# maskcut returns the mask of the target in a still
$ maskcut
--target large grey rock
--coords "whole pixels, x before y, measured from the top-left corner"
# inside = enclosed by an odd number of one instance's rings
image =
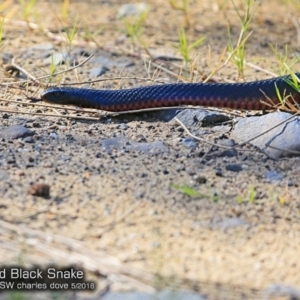
[[[300,117],[295,117],[291,119],[292,115],[284,112],[275,112],[263,116],[246,118],[240,119],[231,134],[231,138],[235,139],[238,142],[246,142],[252,139],[254,139],[249,142],[262,150],[265,154],[274,159],[286,156],[296,156],[300,155]],[[275,126],[283,122],[284,123],[276,127]]]
[[[264,293],[265,297],[262,299],[272,299],[274,298],[279,299],[280,295],[282,298],[289,299],[300,299],[300,291],[299,287],[297,287],[281,284],[280,283],[278,284],[275,283],[265,288]]]

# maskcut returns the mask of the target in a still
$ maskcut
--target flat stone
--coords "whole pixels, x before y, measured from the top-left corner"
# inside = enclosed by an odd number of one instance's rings
[[[133,65],[133,61],[130,61],[122,59],[116,60],[117,59],[112,59],[108,57],[101,55],[95,55],[91,60],[91,64],[92,62],[93,66],[100,67],[104,67],[108,68],[111,67],[115,67],[120,68],[129,67]]]
[[[225,150],[218,155],[216,156],[221,157],[233,157],[237,156],[238,153],[236,149],[223,149]],[[218,144],[227,147],[234,147],[236,143],[235,142],[233,139],[222,139],[218,141]],[[221,146],[220,149],[221,150],[222,150]]]
[[[29,143],[34,143],[35,141],[33,137],[32,136],[28,136],[24,138],[24,142]]]
[[[89,78],[93,79],[94,78],[99,77],[103,75],[108,71],[109,71],[109,68],[108,68],[104,66],[102,67],[98,67],[90,69],[89,74]]]
[[[34,45],[27,50],[29,51],[33,50],[42,51],[49,51],[54,49],[54,45],[51,43],[40,43],[42,44],[38,44]]]
[[[69,55],[66,51],[62,52],[56,52],[54,53],[50,56],[43,60],[45,65],[49,65],[53,64],[56,66],[67,63],[73,64],[75,60],[75,58],[74,57]]]
[[[160,141],[150,142],[137,142],[130,140],[127,138],[123,136],[119,137],[117,137],[104,140],[102,143],[102,145],[109,154],[113,149],[117,149],[131,151],[135,151],[147,153],[149,154],[154,153],[161,153],[168,152],[168,146],[164,144],[164,143]]]
[[[221,157],[233,157],[237,156],[238,153],[236,149],[228,149],[226,150],[225,150],[218,155],[216,156]]]
[[[2,52],[1,57],[3,61],[4,64],[10,63],[13,57],[14,56],[10,53],[4,52]]]
[[[228,164],[225,166],[226,170],[234,172],[239,172],[243,170],[242,166],[239,164]]]
[[[226,229],[238,227],[247,225],[248,223],[244,220],[240,218],[234,217],[232,218],[226,218],[218,222],[214,223],[211,227],[215,229]]]
[[[193,150],[197,148],[197,141],[196,143],[195,139],[191,138],[183,138],[181,142],[181,144],[185,147]]]
[[[201,109],[186,109],[182,111],[176,116],[185,126],[199,125],[204,126],[214,125],[212,124],[221,123],[229,120],[231,119],[227,116],[223,114],[209,111]]]
[[[139,16],[148,10],[149,6],[145,3],[127,3],[129,4],[124,4],[119,8],[117,16],[119,18],[123,18],[131,16]]]
[[[279,173],[274,170],[268,170],[270,171],[266,172],[265,177],[268,182],[273,183],[280,182],[285,177],[280,173]]]
[[[300,117],[295,117],[274,128],[273,127],[290,118],[293,115],[283,112],[275,112],[263,116],[246,118],[240,119],[230,136],[238,142],[246,142],[251,139],[250,143],[263,151],[268,156],[274,159],[287,156],[300,156]],[[294,152],[287,152],[292,151]]]
[[[34,135],[34,132],[25,127],[21,125],[15,125],[8,127],[4,127],[0,128],[0,138],[11,139],[23,138]]]
[[[7,179],[9,177],[8,173],[4,171],[0,171],[0,181]]]

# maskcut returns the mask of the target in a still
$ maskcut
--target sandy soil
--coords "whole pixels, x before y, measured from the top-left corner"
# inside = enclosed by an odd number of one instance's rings
[[[13,110],[17,113],[2,112],[1,127],[21,124],[35,132],[33,138],[12,140],[4,138],[0,141],[1,172],[0,176],[1,260],[2,264],[21,264],[26,266],[55,264],[61,266],[73,264],[85,268],[88,277],[98,282],[97,294],[109,289],[113,291],[138,290],[148,292],[167,287],[197,291],[211,299],[260,299],[270,286],[300,288],[300,267],[299,178],[300,158],[287,158],[273,161],[254,149],[248,152],[240,151],[233,157],[222,157],[214,153],[216,147],[206,156],[211,146],[199,142],[195,150],[184,147],[181,140],[189,136],[174,122],[163,122],[153,113],[142,113],[133,115],[105,116],[97,121],[99,112],[68,111],[23,104],[29,102],[24,95],[37,97],[43,89],[33,83],[28,86],[18,84],[1,87],[1,111]],[[108,59],[108,70],[103,78],[128,77],[145,78],[152,77],[165,82],[176,82],[180,73],[189,81],[196,81],[209,74],[218,61],[228,41],[227,24],[231,27],[234,41],[238,37],[240,25],[236,12],[229,1],[193,1],[190,5],[188,37],[192,42],[205,35],[206,41],[194,52],[194,76],[182,71],[183,61],[156,60],[152,63],[138,42],[133,46],[125,31],[123,21],[117,18],[118,10],[125,1],[77,1],[71,4],[68,21],[62,18],[61,3],[37,2],[34,13],[28,19],[39,26],[34,29],[22,22],[24,17],[20,8],[4,27],[3,67],[8,69],[13,56],[16,64],[37,77],[50,73],[51,54],[70,49],[77,61],[83,61],[82,53],[95,54],[94,58]],[[278,61],[268,44],[276,46],[282,54],[286,45],[293,50],[297,49],[297,31],[292,19],[299,19],[300,10],[281,1],[269,0],[259,6],[250,27],[253,31],[247,42],[246,61],[269,71],[279,73]],[[182,13],[171,8],[167,1],[152,0],[142,36],[153,55],[179,56],[177,31],[186,24]],[[163,141],[168,150],[161,153],[144,153],[120,149],[109,151],[102,144],[103,140],[120,136],[139,142]],[[77,82],[89,80],[88,73],[95,63],[92,59],[85,64],[51,81]],[[153,84],[135,79],[113,80],[93,83],[94,88],[117,88]],[[206,127],[195,126],[192,131],[213,142],[224,139],[229,134]],[[216,81],[238,81],[235,64],[230,63],[215,76]],[[31,184],[44,183],[50,185],[50,197],[46,199],[28,194]],[[263,79],[271,76],[248,65],[245,69],[245,80]],[[79,29],[72,46],[63,40],[75,21],[77,13]],[[283,174],[283,179],[271,184],[264,176],[271,169]],[[177,186],[191,186],[197,193],[193,196],[185,195]],[[225,168],[229,164],[239,164],[244,169],[240,172],[233,172]],[[3,83],[15,81],[2,70],[0,75]],[[8,14],[14,3],[0,14]],[[68,66],[60,65],[56,70],[64,70]],[[242,0],[236,6],[242,11]],[[50,78],[41,81],[49,84]],[[78,118],[67,118],[67,114]]]

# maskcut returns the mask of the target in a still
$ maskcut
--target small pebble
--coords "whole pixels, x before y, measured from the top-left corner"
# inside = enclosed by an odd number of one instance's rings
[[[193,150],[197,148],[197,145],[196,141],[192,138],[183,138],[181,142],[184,147],[188,148]]]
[[[228,164],[225,166],[226,170],[234,172],[239,172],[243,170],[242,166],[238,164]]]
[[[226,150],[221,153],[220,153],[219,157],[233,157],[237,156],[238,153],[237,150],[233,149],[228,149]]]
[[[37,122],[33,122],[32,125],[32,126],[36,128],[40,128],[41,126],[41,124]]]
[[[7,158],[6,161],[8,164],[12,164],[15,163],[15,158],[11,156]]]
[[[221,170],[219,169],[217,169],[215,173],[215,175],[219,177],[223,177],[223,174]]]
[[[34,138],[31,136],[27,136],[29,137],[24,138],[24,142],[29,143],[34,143]]]
[[[56,133],[52,132],[52,134],[51,132],[49,136],[53,139],[57,139],[58,137],[58,135]]]
[[[123,123],[119,124],[117,127],[118,129],[127,130],[129,127],[127,124]]]
[[[21,176],[25,176],[25,172],[22,170],[20,170],[16,172],[16,176],[17,175],[21,177]]]
[[[89,78],[94,78],[99,77],[103,75],[110,70],[108,69],[110,68],[108,68],[104,66],[103,67],[99,67],[91,69],[89,73]]]
[[[9,177],[7,173],[4,171],[0,171],[0,181],[7,179]]]
[[[270,171],[266,172],[265,176],[266,180],[270,183],[273,183],[282,181],[283,177],[284,177],[281,173],[277,172],[274,170],[268,170]]]
[[[207,178],[203,176],[199,175],[195,175],[194,178],[195,181],[200,184],[205,184],[207,182]]]
[[[226,147],[232,147],[236,145],[235,141],[232,139],[222,139],[218,141],[218,144],[222,145]]]
[[[50,197],[50,186],[47,184],[39,183],[35,183],[37,184],[32,184],[28,190],[28,194],[39,197],[48,198]]]
[[[143,13],[148,9],[148,5],[145,3],[131,3],[127,4],[123,4],[122,7],[121,5],[118,11],[117,17],[121,19],[122,18],[132,16],[139,16]]]

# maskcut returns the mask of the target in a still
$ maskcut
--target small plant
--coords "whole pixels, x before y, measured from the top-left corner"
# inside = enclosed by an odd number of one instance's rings
[[[186,184],[180,185],[173,184],[170,186],[178,190],[184,194],[185,195],[192,198],[198,197],[199,198],[205,198],[209,199],[213,202],[217,202],[220,198],[220,193],[217,193],[211,189],[211,187],[207,188],[209,189],[209,193],[206,194],[200,193],[192,187]]]
[[[280,103],[282,106],[282,108],[288,111],[288,110],[296,112],[299,112],[299,105],[295,100],[291,94],[283,94],[282,96],[279,90],[275,84],[276,93]],[[300,79],[295,73],[291,72],[289,78],[286,78],[285,81],[298,93],[300,93]],[[285,91],[282,92],[285,93]]]
[[[190,27],[189,14],[189,9],[188,0],[169,0],[170,4],[172,7],[172,8],[180,11],[184,14],[185,20],[185,24],[188,29]]]
[[[249,203],[255,204],[256,197],[257,195],[256,188],[254,186],[250,186],[247,191],[246,196],[240,195],[239,195],[236,197],[236,201],[240,204],[246,201],[251,202]]]
[[[276,82],[275,84],[275,88],[276,94],[281,106],[284,107],[286,103],[286,101],[292,96],[288,95],[282,95],[281,92],[277,86]]]
[[[13,16],[19,9],[18,5],[14,5],[13,6],[14,2],[13,0],[7,0],[0,4],[0,17],[2,17],[6,19],[11,19]]]
[[[186,34],[185,30],[183,29],[184,28],[180,29],[178,34],[179,40],[179,50],[185,62],[186,67],[187,65],[191,60],[190,52],[195,48],[201,44],[205,39],[205,36],[198,39],[198,40],[191,44],[189,44]]]
[[[78,16],[76,16],[75,22],[74,22],[72,27],[66,31],[66,34],[69,44],[72,44],[75,37],[78,31]]]
[[[231,58],[232,62],[237,66],[238,70],[238,76],[244,79],[244,70],[245,48],[245,41],[249,38],[249,34],[245,38],[245,34],[248,29],[254,15],[258,6],[258,1],[254,0],[245,0],[245,7],[246,5],[244,16],[241,15],[233,0],[232,1],[233,5],[236,12],[240,20],[242,25],[239,36],[236,46],[234,46],[232,40],[229,25],[228,28],[229,39],[228,48],[230,54],[234,53]]]
[[[149,10],[145,10],[144,12],[140,14],[137,18],[135,17],[131,17],[123,18],[123,21],[125,25],[125,29],[128,36],[130,37],[133,47],[136,47],[136,43],[139,43],[149,56],[151,57],[151,55],[145,42],[143,38],[142,37],[144,30],[144,24]]]
[[[55,65],[55,60],[52,54],[51,58],[50,69],[49,75],[50,73],[49,81],[52,82],[53,76],[56,72],[57,70],[56,63]]]
[[[24,292],[18,291],[13,291],[9,294],[9,298],[7,299],[14,300],[24,300],[28,297],[26,297]]]
[[[299,78],[295,73],[291,72],[290,74],[290,78],[286,79],[286,82],[295,90],[299,93],[300,91],[300,80]]]
[[[250,203],[254,204],[256,199],[257,194],[256,191],[255,187],[253,186],[251,186],[248,191],[247,197]]]
[[[55,83],[56,84],[61,82],[63,78],[64,74],[63,72],[58,72],[58,67],[57,62],[55,58],[55,54],[52,54],[51,57],[51,59],[49,67],[49,72],[47,72],[47,76],[44,76],[49,80],[47,85]],[[63,62],[62,59],[59,64],[59,66],[61,66]]]
[[[276,82],[275,85],[275,89],[277,98],[280,104],[279,108],[286,111],[298,112],[298,105],[294,100],[293,96],[285,91],[286,90],[282,91],[278,88]],[[290,77],[291,78],[286,78],[285,81],[295,90],[299,93],[300,91],[300,83],[299,79],[296,74],[292,73],[291,72]],[[272,104],[272,100],[270,100],[271,102]]]
[[[66,36],[68,43],[68,51],[69,55],[72,49],[72,45],[74,41],[75,37],[78,32],[79,28],[78,21],[78,15],[77,15],[74,22],[72,27],[66,30]]]
[[[65,0],[63,1],[62,10],[62,15],[63,19],[67,20],[69,16],[69,12],[70,0]]]
[[[105,28],[105,26],[101,26],[100,28],[92,32],[87,28],[86,27],[84,31],[83,32],[83,39],[86,41],[91,41],[95,43],[99,48],[101,48],[100,44],[98,44],[97,40],[96,42],[95,36],[96,36],[102,32]]]
[[[4,18],[0,23],[0,50],[2,50],[3,44],[2,46],[3,40],[4,25]]]
[[[210,187],[209,196],[209,197],[212,202],[216,202],[220,200],[220,196],[221,194],[217,192],[213,191]]]
[[[286,45],[284,54],[279,53],[276,47],[273,47],[271,44],[270,46],[276,57],[279,65],[277,73],[281,75],[290,75],[290,77],[285,79],[288,84],[296,91],[299,93],[300,91],[300,79],[292,70],[296,68],[296,64],[300,63],[300,58],[298,54],[293,52],[291,56],[291,54],[287,46],[288,45]],[[286,103],[292,105],[290,105],[293,110],[294,108],[293,99],[291,95],[287,94],[281,94],[286,92],[285,91],[281,92],[275,84],[275,86],[276,94],[279,101],[283,108],[286,108]]]
[[[242,204],[244,201],[244,197],[240,195],[236,196],[236,201],[240,204]]]
[[[270,198],[275,202],[280,202],[278,203],[282,206],[285,206],[286,204],[286,197],[280,196],[276,193],[274,189],[271,189],[269,192]]]
[[[279,202],[281,206],[285,206],[286,202],[285,198],[283,197],[278,197],[278,202]]]
[[[275,55],[278,62],[279,68],[278,73],[281,75],[291,74],[292,73],[292,69],[296,64],[300,62],[300,58],[298,54],[296,53],[290,53],[287,44],[285,48],[284,54],[279,53],[279,52],[277,49],[277,47],[275,47],[270,44],[270,46]]]
[[[178,190],[182,192],[185,195],[191,197],[199,196],[200,194],[193,188],[187,185],[173,185],[171,186]]]
[[[0,23],[0,54],[2,51],[4,46],[3,43],[3,39],[4,23],[4,18]],[[0,59],[0,66],[3,66],[3,62],[1,58]]]
[[[21,7],[22,13],[25,21],[28,22],[29,22],[30,16],[34,15],[33,14],[33,10],[36,3],[36,0],[19,0]]]
[[[6,9],[12,4],[12,0],[8,0],[4,1],[1,5],[0,3],[0,13]]]
[[[292,3],[292,4],[294,7],[295,8],[299,11],[300,9],[300,2],[297,0],[289,0],[288,2]]]

